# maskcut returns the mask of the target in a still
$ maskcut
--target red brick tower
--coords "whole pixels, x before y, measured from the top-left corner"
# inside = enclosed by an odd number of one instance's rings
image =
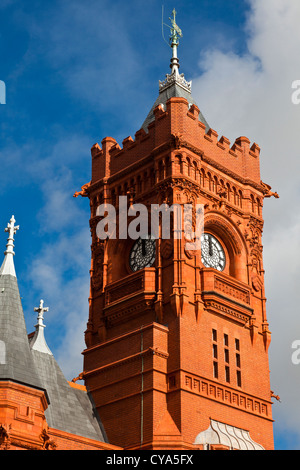
[[[191,86],[178,71],[177,47],[179,31],[174,17],[172,40],[173,56],[171,62],[172,72],[160,85],[159,96],[141,129],[123,141],[122,147],[111,137],[103,138],[101,147],[97,144],[92,147],[92,179],[78,194],[89,197],[91,209],[92,260],[89,317],[85,334],[87,348],[84,352],[84,380],[93,397],[110,443],[129,449],[202,449],[225,448],[242,449],[273,448],[273,433],[268,355],[270,333],[266,315],[262,250],[262,208],[264,198],[275,194],[260,179],[259,146],[240,136],[233,144],[209,127],[191,95]],[[169,239],[135,240],[123,236],[126,212],[132,204],[142,204],[150,210],[152,204],[203,204],[205,209],[204,228],[200,251],[187,250],[184,238],[176,239],[173,228]],[[116,238],[100,240],[95,229],[101,218],[97,213],[97,206],[107,202],[117,208]],[[122,208],[118,198],[127,195],[128,206]],[[126,227],[135,219],[129,214]]]

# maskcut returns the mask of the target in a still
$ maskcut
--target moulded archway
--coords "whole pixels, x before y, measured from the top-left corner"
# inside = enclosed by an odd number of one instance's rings
[[[228,258],[228,268],[227,273],[231,276],[243,282],[248,283],[247,260],[248,256],[247,249],[243,236],[237,226],[233,223],[231,219],[224,214],[221,214],[217,212],[211,212],[205,216],[204,223],[204,231],[208,231],[214,235],[224,244]]]

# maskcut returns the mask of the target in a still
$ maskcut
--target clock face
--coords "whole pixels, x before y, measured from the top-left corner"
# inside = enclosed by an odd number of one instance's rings
[[[156,255],[156,242],[155,238],[150,236],[145,236],[147,237],[140,238],[136,241],[132,248],[130,253],[129,264],[132,271],[137,271],[146,267],[150,267],[154,264]]]
[[[201,260],[205,267],[217,269],[219,271],[223,271],[225,267],[226,260],[224,251],[221,245],[215,237],[207,233],[203,233],[201,239]]]

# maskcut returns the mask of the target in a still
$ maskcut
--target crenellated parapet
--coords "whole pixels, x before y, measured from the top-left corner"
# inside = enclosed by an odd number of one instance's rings
[[[156,153],[167,152],[184,148],[190,150],[198,161],[199,168],[206,162],[211,168],[221,171],[244,184],[254,185],[262,194],[267,193],[267,187],[261,184],[260,169],[260,148],[255,142],[251,144],[248,138],[243,136],[237,138],[233,144],[224,136],[219,137],[217,132],[211,128],[207,130],[205,125],[198,118],[200,109],[195,105],[190,106],[185,98],[175,97],[167,101],[166,106],[158,105],[154,110],[154,120],[149,124],[147,132],[142,128],[136,132],[134,140],[131,136],[124,139],[121,147],[116,140],[111,137],[104,138],[101,143],[101,147],[96,143],[92,148],[92,184],[98,182],[103,178],[111,178],[120,171],[137,164],[148,158],[154,159]]]

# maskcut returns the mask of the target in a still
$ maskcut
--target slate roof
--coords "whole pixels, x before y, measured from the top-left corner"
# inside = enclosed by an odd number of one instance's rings
[[[43,388],[34,364],[33,359],[29,345],[19,290],[16,277],[9,275],[0,275],[0,347],[1,351],[0,360],[0,380],[11,380],[20,383],[26,384],[35,388]]]
[[[32,350],[32,354],[37,371],[43,386],[47,391],[49,399],[49,403],[48,407],[45,411],[46,420],[49,427],[77,435],[97,440],[103,442],[108,442],[106,435],[90,394],[84,390],[74,388],[69,384],[53,356],[43,352]]]
[[[65,377],[58,365],[52,353],[46,344],[43,334],[43,325],[40,320],[36,326],[36,332],[34,336],[28,336],[26,328],[25,321],[17,279],[14,270],[4,270],[5,274],[0,274],[0,379],[24,384],[33,388],[44,390],[48,401],[48,407],[45,411],[45,415],[48,426],[55,429],[103,442],[108,442],[106,435],[90,395],[86,390],[72,387]],[[7,252],[2,266],[8,265],[13,266],[13,252]],[[40,341],[35,341],[38,333]],[[6,274],[11,271],[15,274]],[[34,344],[34,349],[30,348]]]
[[[173,84],[166,88],[162,90],[156,100],[146,118],[142,126],[142,128],[148,133],[148,127],[151,122],[155,119],[153,111],[158,104],[163,104],[166,110],[166,101],[172,97],[180,97],[184,98],[188,101],[189,105],[195,104],[199,109],[199,107],[193,98],[190,92],[183,88],[178,83],[174,82]],[[206,127],[206,133],[210,128],[210,127],[200,110],[199,115],[199,119]]]

